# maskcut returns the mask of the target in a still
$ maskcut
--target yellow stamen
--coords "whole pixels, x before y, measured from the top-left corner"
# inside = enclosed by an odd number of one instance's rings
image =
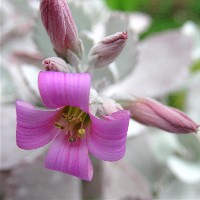
[[[82,129],[82,128],[78,130],[78,135],[76,136],[80,137],[83,137],[85,134],[85,129]]]

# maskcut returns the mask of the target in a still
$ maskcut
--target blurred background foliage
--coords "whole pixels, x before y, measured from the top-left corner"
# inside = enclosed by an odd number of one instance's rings
[[[128,0],[124,1],[118,0],[105,0],[105,1],[107,5],[110,9],[128,12],[135,11],[140,11],[150,15],[152,17],[153,21],[151,27],[141,36],[143,37],[155,32],[159,32],[160,31],[178,27],[182,26],[183,23],[189,20],[191,20],[197,23],[198,24],[200,24],[200,1],[198,0]]]

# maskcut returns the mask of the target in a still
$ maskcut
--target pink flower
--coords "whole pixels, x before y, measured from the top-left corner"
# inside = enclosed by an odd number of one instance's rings
[[[45,161],[45,166],[50,169],[59,171],[73,175],[85,180],[91,181],[93,174],[93,168],[88,153],[88,151],[99,159],[109,161],[115,161],[121,159],[125,153],[125,147],[127,132],[129,121],[129,111],[121,110],[103,118],[99,118],[90,113],[89,107],[90,75],[86,73],[78,74],[70,74],[59,72],[40,72],[38,81],[41,97],[45,105],[50,110],[42,110],[34,108],[31,104],[19,100],[16,102],[17,120],[17,145],[23,149],[35,149],[44,146],[53,140],[53,141]]]
[[[141,98],[137,98],[129,103],[129,106],[125,106],[126,109],[130,109],[131,114],[134,120],[135,120],[145,125],[152,126],[162,129],[169,132],[176,133],[186,133],[197,132],[197,130],[199,126],[191,119],[184,113],[177,109],[170,107],[164,105],[152,99],[148,98],[143,98],[139,97]]]
[[[80,40],[79,40],[77,28],[74,21],[70,10],[66,0],[42,0],[40,6],[41,16],[43,24],[50,38],[55,50],[59,56],[65,59],[66,59],[67,51],[69,49],[79,56],[81,56],[82,53]]]

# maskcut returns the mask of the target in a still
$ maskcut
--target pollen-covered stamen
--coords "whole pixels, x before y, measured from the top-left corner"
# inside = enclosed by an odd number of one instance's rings
[[[86,119],[87,115],[84,115],[82,119],[81,125],[79,130],[78,128],[78,132],[77,136],[79,137],[83,137],[84,136],[86,131],[85,130],[84,126],[84,122]]]
[[[82,137],[85,135],[85,129],[79,129],[78,132],[77,136],[81,138]]]
[[[76,107],[65,107],[62,111],[61,115],[58,121],[56,122],[55,123],[55,127],[59,128],[59,129],[63,130],[62,132],[64,133],[63,131],[66,131],[65,134],[68,135],[69,133],[69,142],[73,142],[77,141],[78,138],[83,138],[86,133],[86,127],[87,127],[90,120],[89,115],[80,109]]]

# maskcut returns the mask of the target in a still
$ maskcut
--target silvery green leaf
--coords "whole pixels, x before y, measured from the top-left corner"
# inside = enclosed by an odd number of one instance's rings
[[[14,91],[15,89],[16,93],[17,98],[18,98],[22,99],[26,101],[39,102],[38,96],[35,92],[33,88],[30,88],[32,87],[31,83],[29,86],[29,81],[30,81],[36,77],[36,74],[33,74],[33,76],[30,80],[27,81],[24,75],[23,68],[18,67],[20,66],[10,65],[10,67],[6,69],[8,69],[11,77],[13,81]],[[37,67],[36,70],[39,70]],[[31,76],[32,74],[30,74],[28,75]],[[29,73],[31,71],[30,69]],[[31,84],[31,87],[30,86]]]
[[[171,156],[168,160],[167,163],[172,172],[182,181],[189,184],[200,182],[200,162],[198,163],[192,163],[188,161],[183,160],[175,156]]]
[[[152,191],[156,194],[156,199],[171,199],[181,197],[185,197],[181,195],[184,195],[183,191],[177,191],[175,195],[174,188],[172,191],[172,184],[176,188],[173,182],[180,183],[180,190],[182,186],[185,189],[185,185],[178,180],[178,175],[174,176],[174,172],[165,164],[164,160],[169,161],[170,158],[175,155],[179,155],[182,151],[184,154],[189,145],[192,150],[195,143],[189,142],[187,148],[185,149],[184,145],[177,140],[172,137],[159,137],[162,131],[157,131],[153,128],[149,128],[145,130],[143,134],[139,135],[141,137],[136,137],[130,138],[127,142],[127,150],[125,158],[128,163],[133,166],[140,171],[140,173],[144,175],[148,182],[151,187]],[[190,190],[191,197],[198,193],[198,187],[193,187],[195,188],[190,187],[189,192]],[[196,162],[196,168],[191,161],[190,163],[197,172],[198,165]],[[184,174],[181,175],[188,178],[186,173]],[[160,142],[160,144],[157,144],[157,147],[154,147],[155,144]],[[186,136],[185,141],[187,142],[188,138]],[[181,162],[187,162],[182,159]],[[155,155],[155,151],[160,151],[158,152]],[[195,177],[193,176],[190,181]],[[162,141],[166,139],[168,141]],[[184,137],[179,136],[183,139]],[[158,136],[159,140],[156,138]],[[192,173],[192,170],[189,172]],[[196,140],[196,144],[198,143]]]
[[[1,65],[0,68],[1,72],[0,77],[0,87],[1,99],[1,103],[4,102],[4,103],[7,102],[13,102],[16,98],[16,92],[15,92],[12,79],[9,73],[4,66]]]
[[[196,120],[198,122],[200,121],[200,117],[199,119],[200,113],[200,91],[200,72],[198,72],[196,73],[190,77],[186,83],[187,94],[186,101],[186,110],[188,114],[192,117],[192,119]]]
[[[5,21],[9,18],[8,17],[12,12],[13,11],[12,8],[11,4],[7,1],[5,0],[1,1],[3,2],[0,7],[1,16],[0,20],[0,24],[1,26],[7,22]]]
[[[134,69],[136,65],[137,61],[138,54],[137,53],[137,37],[132,30],[129,30],[128,33],[128,39],[124,48],[120,54],[117,58],[115,62],[116,66],[119,76],[119,80],[126,78]]]
[[[5,199],[26,200],[57,200],[81,200],[81,182],[76,178],[60,172],[49,170],[44,167],[44,158],[42,157],[29,164],[25,164],[13,170],[10,176],[7,180],[5,184]]]
[[[135,33],[140,34],[147,30],[148,29],[150,25],[152,20],[151,17],[144,13],[140,12],[131,12],[128,14],[129,22],[129,28],[135,32]]]
[[[8,20],[3,24],[1,33],[0,44],[3,47],[2,52],[7,54],[11,54],[11,52],[23,50],[26,51],[31,51],[33,48],[34,50],[34,45],[32,41],[30,36],[30,32],[32,27],[32,23],[30,20],[28,21],[25,19],[21,17],[17,17],[13,18],[13,15],[12,17],[8,17],[12,20]],[[16,24],[14,20],[15,19],[16,20],[19,22]]]
[[[105,67],[94,70],[91,71],[93,79],[94,84],[93,85],[95,88],[96,89],[99,91],[103,90],[106,87],[111,84],[115,83],[118,79],[119,75],[117,71],[116,70],[115,64],[113,62],[112,64],[108,66],[110,67]],[[103,85],[103,87],[99,87],[99,83],[101,85]],[[103,84],[100,83],[103,82]]]
[[[151,139],[151,143],[153,154],[154,152],[155,157],[158,161],[162,163],[166,163],[170,156],[174,154],[179,148],[183,149],[183,148],[180,144],[176,136],[176,135],[166,132],[159,130],[158,129],[154,135],[155,136]]]
[[[76,23],[79,30],[79,31],[86,30],[92,30],[92,29],[94,25],[104,18],[105,14],[106,11],[107,13],[107,10],[103,1],[99,0],[85,0],[87,1],[81,0],[68,0],[68,3],[70,8],[72,12],[73,18],[74,18]]]
[[[132,167],[131,167],[126,163],[122,161],[115,162],[117,163],[105,162],[103,164],[103,195],[102,199],[104,200],[111,199],[121,200],[122,199],[139,199],[143,200],[152,198],[150,190],[144,178],[137,170]],[[108,183],[113,183],[111,184],[106,184]]]
[[[94,40],[95,42],[94,35],[90,32],[86,31],[82,31],[81,33],[80,31],[80,37],[83,43],[84,51],[82,61],[83,66],[87,63],[88,59],[88,55],[90,50],[94,44],[95,43]],[[86,67],[87,66],[83,67],[86,68]]]
[[[130,137],[127,141],[127,148],[125,158],[124,158],[128,164],[134,168],[136,168],[147,180],[149,184],[152,189],[155,187],[156,183],[160,181],[161,177],[168,171],[167,166],[162,164],[156,159],[152,150],[152,146],[151,142],[153,139],[154,135],[152,134],[155,130],[156,129],[147,128],[142,131],[142,133],[135,137]]]
[[[128,29],[132,30],[134,33],[139,34],[143,32],[150,26],[151,22],[151,18],[147,14],[139,12],[126,12],[128,13],[122,12],[114,12],[114,11],[110,13],[109,18],[106,25],[106,34],[112,34],[115,32],[121,31],[125,31]]]
[[[155,97],[163,95],[180,87],[184,83],[185,79],[189,74],[188,71],[190,66],[192,62],[191,57],[191,39],[184,35],[178,30],[172,30],[159,33],[149,37],[139,43],[138,48],[138,61],[137,65],[131,73],[123,80],[119,83],[109,88],[106,92],[111,95],[123,91],[124,94]]]
[[[163,185],[159,187],[159,192],[156,199],[161,199],[170,200],[168,199],[179,200],[198,200],[200,195],[199,184],[199,182],[195,184],[187,184],[182,182],[178,180],[173,177],[169,178],[171,179],[164,179],[162,183],[163,183]]]
[[[88,13],[86,13],[85,8],[84,2],[82,3],[71,1],[69,1],[68,4],[70,8],[73,18],[79,31],[86,30],[91,30],[92,24],[91,19],[92,21],[92,19]]]
[[[184,137],[178,136],[178,139],[182,148],[177,149],[174,154],[175,155],[171,155],[167,161],[167,163],[169,167],[174,174],[176,176],[181,180],[187,183],[194,183],[200,181],[200,140],[196,137],[198,136],[194,135],[190,134],[191,135],[185,135]]]
[[[200,162],[200,140],[199,140],[197,135],[195,134],[186,134],[188,135],[184,135],[184,137],[181,137],[181,135],[178,135],[178,140],[179,140],[181,145],[184,147],[187,152],[186,152],[182,154],[180,154],[181,158],[195,163],[196,162]]]
[[[51,57],[56,55],[53,49],[53,47],[48,36],[48,35],[45,30],[41,20],[40,17],[38,17],[35,24],[34,28],[33,39],[38,49],[44,56],[45,57]]]
[[[14,6],[16,11],[20,13],[20,14],[25,16],[29,18],[32,18],[35,10],[30,6],[29,1],[25,0],[16,0],[18,1],[14,0],[9,0],[10,3],[14,5],[12,6]]]
[[[26,63],[31,65],[35,65],[34,66],[41,69],[41,64],[44,59],[41,54],[37,52],[32,52],[20,51],[16,51],[12,53],[13,60],[20,65]]]
[[[106,22],[106,35],[110,35],[115,33],[117,32],[121,32],[128,31],[128,39],[125,46],[123,50],[116,60],[115,62],[116,70],[118,73],[119,80],[123,79],[124,78],[134,69],[137,59],[137,49],[136,51],[137,45],[137,37],[133,31],[133,30],[128,27],[130,27],[129,22],[129,16],[119,12],[112,12],[114,13],[110,13],[108,20]]]
[[[40,98],[40,95],[38,87],[38,77],[39,73],[41,70],[37,68],[30,65],[23,65],[21,69],[23,76],[25,80],[25,81],[30,89],[31,91],[32,89],[32,91],[36,97],[36,98]]]
[[[169,133],[162,134],[163,131],[157,131],[157,134],[154,134],[154,136],[151,140],[152,149],[156,158],[159,161],[164,164],[166,163],[169,168],[174,175],[181,180],[187,183],[194,183],[198,181],[200,181],[200,149],[200,141],[193,135],[186,135],[183,137],[182,135],[177,137],[177,135],[173,135]]]
[[[200,27],[199,29],[198,25],[191,21],[187,21],[182,27],[182,30],[183,34],[190,36],[193,40],[193,45],[192,58],[195,60],[199,60],[200,58]]]
[[[130,118],[129,125],[127,135],[127,137],[131,139],[131,137],[136,137],[143,133],[145,132],[143,131],[147,129],[147,127],[138,123],[131,119]]]
[[[117,32],[122,32],[127,31],[128,25],[128,20],[127,16],[123,13],[117,12],[113,12],[109,14],[109,17],[106,22],[105,27],[106,25],[105,35],[108,36],[106,35],[111,35]]]
[[[75,68],[76,68],[76,72],[80,72],[79,65],[80,67],[80,60],[78,56],[72,51],[69,49],[67,49],[66,54],[66,58],[69,64]]]

